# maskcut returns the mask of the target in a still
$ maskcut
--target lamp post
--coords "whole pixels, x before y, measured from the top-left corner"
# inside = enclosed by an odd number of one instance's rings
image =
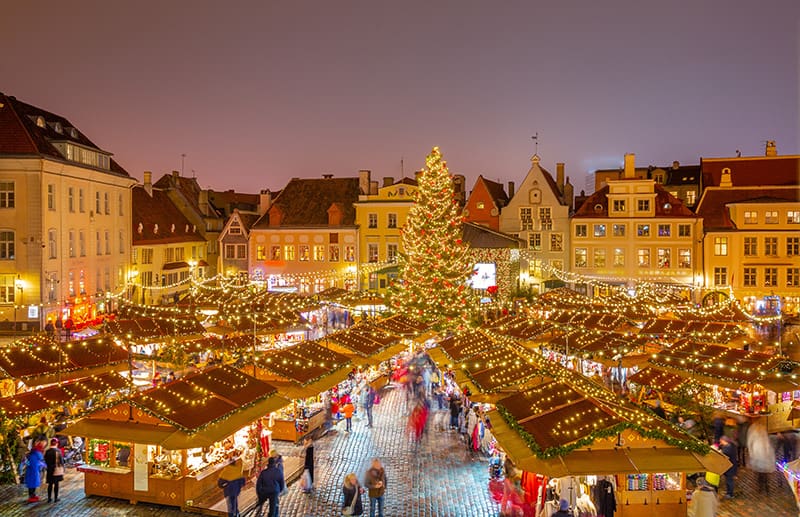
[[[23,283],[18,274],[15,284],[15,288],[19,290],[20,294],[19,295],[19,304],[15,299],[14,308],[14,335],[17,336],[17,310],[18,306],[22,306],[23,302],[23,297],[24,293],[23,288]]]

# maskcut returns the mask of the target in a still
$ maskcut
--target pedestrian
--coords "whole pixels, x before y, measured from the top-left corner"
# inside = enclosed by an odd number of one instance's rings
[[[268,512],[267,517],[279,517],[279,495],[284,492],[286,487],[283,473],[277,466],[276,459],[271,456],[268,460],[267,466],[259,475],[256,484],[256,493],[258,499],[256,513],[258,517],[262,515],[264,502],[268,502]]]
[[[374,458],[369,469],[366,472],[364,485],[368,488],[370,517],[375,517],[377,512],[377,517],[384,517],[384,498],[387,486],[386,474],[385,469],[378,458]]]
[[[59,313],[59,315],[56,320],[55,324],[56,332],[56,336],[59,341],[60,341],[62,336],[63,322],[62,317]]]
[[[363,504],[361,494],[362,496],[363,490],[359,484],[355,473],[346,474],[342,488],[343,494],[342,514],[345,515],[358,516],[363,515]]]
[[[775,471],[775,451],[768,434],[764,423],[760,420],[752,423],[747,432],[747,438],[749,458],[749,468],[753,471],[757,473],[757,482],[759,490],[764,492],[769,493],[769,477],[771,473]]]
[[[52,337],[54,336],[55,328],[53,323],[52,320],[48,319],[46,324],[45,326],[45,330],[48,336]]]
[[[378,399],[378,393],[372,386],[368,384],[367,387],[367,393],[365,405],[365,411],[367,416],[368,422],[367,427],[370,428],[373,426],[373,408],[376,403]]]
[[[218,485],[223,491],[227,505],[228,517],[239,517],[238,501],[238,497],[245,483],[245,478],[243,468],[243,463],[241,458],[234,458],[221,472],[218,479]]]
[[[693,491],[691,501],[688,507],[687,517],[716,517],[718,505],[718,500],[715,491],[710,487],[705,478],[701,476],[695,480],[696,485],[696,489]]]
[[[346,432],[351,432],[352,428],[352,419],[355,408],[351,400],[348,397],[342,407],[342,413],[344,416],[346,423]]]
[[[68,317],[66,321],[64,323],[64,327],[66,335],[66,340],[69,341],[71,337],[74,326],[74,323],[71,317]]]
[[[168,374],[165,382],[168,383],[172,382],[176,380],[176,376],[174,371],[170,371]]]
[[[665,420],[667,419],[666,413],[662,405],[660,400],[656,400],[655,405],[653,409],[653,413]]]
[[[729,437],[723,435],[720,439],[721,451],[729,460],[731,462],[731,466],[724,474],[726,482],[726,491],[725,498],[730,499],[734,497],[734,481],[738,471],[738,452],[737,447]]]
[[[450,429],[458,429],[458,419],[461,408],[460,407],[460,401],[456,393],[453,393],[450,398],[449,406],[450,412]]]
[[[39,501],[39,497],[36,495],[36,491],[41,484],[41,471],[47,466],[43,458],[43,453],[47,443],[46,441],[36,441],[32,449],[27,456],[25,475],[25,484],[28,490],[28,503],[34,503]]]
[[[44,454],[44,461],[46,465],[46,476],[48,499],[48,503],[53,501],[58,502],[59,498],[59,484],[63,479],[65,472],[63,454],[59,447],[59,440],[53,437],[50,442],[50,448]]]
[[[569,510],[569,503],[566,499],[561,499],[559,503],[559,509],[553,513],[551,517],[573,517],[573,514]]]
[[[304,462],[304,477],[307,471],[308,485],[302,490],[306,493],[310,493],[313,489],[314,485],[314,444],[312,439],[310,436],[306,436],[304,440],[305,451]]]
[[[280,470],[282,475],[285,475],[283,457],[278,453],[276,449],[272,448],[274,449],[270,449],[268,456],[270,458],[274,458],[275,460],[276,467]]]

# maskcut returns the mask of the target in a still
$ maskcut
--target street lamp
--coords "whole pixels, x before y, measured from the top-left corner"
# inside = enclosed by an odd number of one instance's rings
[[[24,285],[18,274],[15,284],[15,288],[20,291],[19,300],[19,304],[15,299],[14,310],[14,335],[18,334],[17,333],[17,310],[18,306],[22,306],[24,293],[23,290]]]

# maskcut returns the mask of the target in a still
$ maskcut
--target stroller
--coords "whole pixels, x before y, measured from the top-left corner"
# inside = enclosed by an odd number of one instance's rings
[[[77,436],[72,438],[72,446],[64,449],[64,465],[68,468],[73,468],[84,464],[84,460],[85,446],[82,438]]]

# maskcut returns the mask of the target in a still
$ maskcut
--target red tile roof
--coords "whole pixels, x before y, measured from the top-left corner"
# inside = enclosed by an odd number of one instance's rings
[[[332,178],[292,179],[274,200],[272,207],[281,212],[281,226],[327,226],[329,221],[328,210],[334,203],[341,203],[343,209],[342,226],[355,225],[355,210],[352,204],[358,200],[359,192],[359,178],[355,178]],[[268,211],[252,228],[269,229]]]
[[[509,199],[503,185],[500,183],[489,180],[480,175],[475,183],[482,182],[486,189],[498,208],[502,208],[508,204]]]
[[[729,188],[710,187],[705,190],[697,207],[697,215],[703,218],[703,225],[705,230],[735,229],[736,225],[730,218],[729,210],[727,205],[745,202],[760,202],[773,203],[777,201],[783,202],[787,201],[796,202],[800,201],[800,189],[791,186],[785,187],[776,186],[775,187]]]
[[[800,185],[800,156],[781,156],[769,157],[764,156],[760,157],[718,158],[701,158],[701,169],[704,186],[719,186],[723,168],[730,168],[732,186]]]
[[[187,242],[205,242],[204,238],[199,234],[196,229],[174,204],[165,191],[153,188],[151,197],[142,185],[136,185],[132,190],[132,241],[134,245],[170,243]]]

